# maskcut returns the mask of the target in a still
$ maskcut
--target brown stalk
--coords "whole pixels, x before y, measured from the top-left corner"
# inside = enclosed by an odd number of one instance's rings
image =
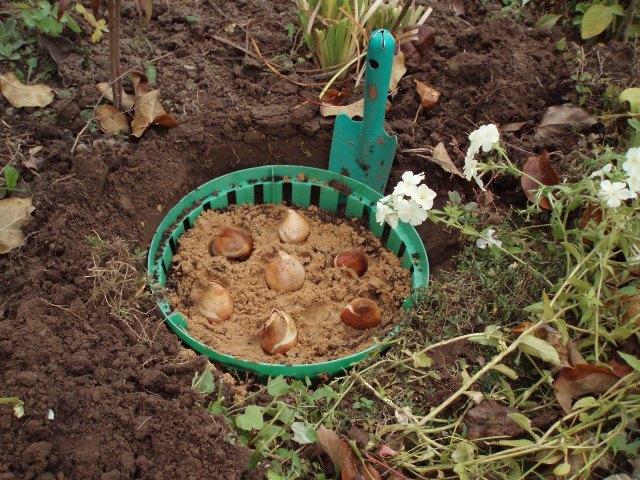
[[[627,10],[625,18],[622,25],[623,42],[627,44],[631,26],[635,17],[638,4],[638,0],[630,0]]]

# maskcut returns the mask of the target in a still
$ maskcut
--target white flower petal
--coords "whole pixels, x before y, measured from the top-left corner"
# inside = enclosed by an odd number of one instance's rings
[[[402,174],[402,181],[412,185],[417,185],[422,181],[423,181],[425,177],[425,173],[415,174],[411,171],[407,171]]]

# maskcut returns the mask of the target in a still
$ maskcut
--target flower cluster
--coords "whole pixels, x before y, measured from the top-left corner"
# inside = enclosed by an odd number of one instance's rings
[[[617,208],[626,200],[635,198],[640,191],[640,147],[636,147],[628,150],[626,154],[622,169],[625,173],[624,181],[613,181],[603,178],[613,172],[613,164],[607,164],[603,168],[592,173],[590,178],[600,177],[600,189],[598,193],[599,198],[610,208]]]
[[[396,186],[391,194],[379,200],[376,207],[376,221],[381,224],[387,222],[391,227],[395,228],[399,221],[405,222],[415,226],[423,223],[428,218],[428,211],[432,208],[436,193],[425,184],[419,185],[424,179],[425,173],[415,174],[412,172],[408,171],[402,174],[402,179]]]
[[[482,180],[479,176],[478,167],[478,162],[475,157],[481,150],[486,153],[490,152],[499,142],[499,132],[495,124],[488,124],[480,127],[470,133],[468,137],[470,142],[465,158],[465,162],[463,172],[467,180],[474,179],[480,188],[484,189],[484,185]]]

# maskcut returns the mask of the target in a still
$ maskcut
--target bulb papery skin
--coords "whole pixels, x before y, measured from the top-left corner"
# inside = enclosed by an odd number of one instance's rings
[[[230,259],[237,260],[246,260],[252,253],[254,246],[253,238],[249,233],[242,229],[237,227],[228,226],[220,229],[213,237],[209,245],[209,251],[212,256],[223,256]]]
[[[367,270],[368,266],[368,258],[364,252],[357,250],[350,250],[339,253],[334,259],[334,266],[340,268],[352,270],[357,275],[361,278]]]
[[[271,355],[283,354],[295,346],[297,342],[297,338],[298,334],[296,325],[292,318],[285,312],[280,310],[274,309],[263,326],[260,333],[261,340],[260,341],[262,349],[267,353]]]
[[[293,244],[301,244],[305,242],[309,236],[310,232],[310,227],[308,222],[304,216],[292,209],[288,209],[287,213],[278,230],[278,235],[282,242]]]
[[[381,311],[375,302],[368,298],[358,297],[346,306],[342,311],[340,315],[341,321],[345,324],[351,327],[359,330],[363,330],[374,327],[379,325],[381,321]]]
[[[267,285],[270,289],[282,293],[290,293],[301,289],[305,280],[305,271],[301,262],[296,258],[280,250],[277,255],[265,266],[264,274]]]
[[[196,281],[191,291],[190,296],[191,301],[195,304],[197,311],[211,323],[217,323],[225,321],[229,319],[233,313],[234,309],[232,296],[226,288],[217,282]]]

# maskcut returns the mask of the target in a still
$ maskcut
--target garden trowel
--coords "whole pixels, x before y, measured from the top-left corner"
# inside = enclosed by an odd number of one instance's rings
[[[386,185],[397,146],[397,138],[386,133],[384,126],[385,109],[392,68],[395,44],[393,36],[386,30],[376,30],[371,34],[367,53],[364,90],[364,103],[363,120],[354,120],[344,113],[338,115],[335,122],[329,161],[329,170],[333,171],[360,181],[382,193]]]

